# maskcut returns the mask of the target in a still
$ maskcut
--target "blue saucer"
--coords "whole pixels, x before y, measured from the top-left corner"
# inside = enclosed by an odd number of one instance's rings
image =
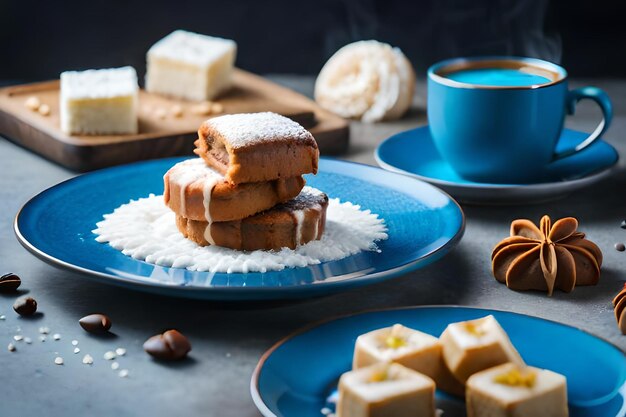
[[[577,190],[588,186],[602,179],[610,174],[610,169],[618,162],[618,153],[611,145],[601,139],[581,152],[551,164],[541,176],[541,180],[531,184],[495,184],[474,182],[461,178],[439,154],[434,144],[428,125],[418,128],[397,134],[382,142],[375,151],[375,158],[380,166],[391,171],[408,174],[440,187],[462,202],[488,204],[514,204],[546,201],[563,197]],[[587,133],[568,129],[564,129],[557,145],[557,151],[570,148],[587,137]]]
[[[51,264],[75,270],[100,281],[142,290],[185,297],[228,300],[237,299],[272,299],[316,296],[375,282],[396,276],[426,265],[446,254],[461,238],[464,228],[464,216],[458,204],[442,191],[419,180],[370,166],[329,159],[320,159],[318,176],[306,176],[307,183],[324,191],[330,196],[353,202],[380,215],[387,223],[389,239],[379,243],[380,252],[365,252],[340,260],[302,268],[289,268],[279,272],[236,274],[193,272],[183,269],[162,267],[133,259],[105,244],[97,243],[92,231],[103,216],[129,200],[163,192],[163,174],[182,158],[169,158],[110,168],[79,176],[50,188],[30,200],[16,217],[15,230],[19,241],[32,253]]]
[[[626,415],[626,357],[622,351],[609,343],[581,330],[554,322],[514,313],[465,307],[425,306],[369,312],[345,317],[301,330],[278,343],[263,355],[252,376],[251,391],[254,402],[265,417],[322,417],[320,410],[324,407],[333,408],[329,399],[333,396],[339,376],[351,368],[352,355],[356,337],[366,332],[398,323],[438,336],[449,323],[473,319],[493,314],[506,331],[526,362],[530,365],[553,370],[567,376],[570,417],[612,417]],[[465,416],[465,406],[462,400],[437,391],[437,407],[443,410],[446,417]]]

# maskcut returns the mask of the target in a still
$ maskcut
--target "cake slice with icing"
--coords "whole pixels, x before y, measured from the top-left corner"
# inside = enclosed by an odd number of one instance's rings
[[[301,176],[262,182],[233,185],[226,181],[224,176],[208,166],[199,157],[180,162],[172,167],[164,176],[164,201],[176,214],[191,220],[211,222],[220,222],[236,220],[251,216],[296,197],[304,187],[305,181]]]
[[[223,222],[212,222],[192,220],[180,215],[176,216],[177,227],[184,236],[202,246],[215,245],[238,250],[278,250],[285,247],[294,249],[298,246],[321,238],[325,229],[326,212],[328,205],[328,197],[322,192],[311,187],[304,187],[297,197],[258,214],[243,219]]]
[[[270,112],[235,114],[216,117],[203,122],[198,132],[195,153],[202,157],[207,164],[221,174],[232,184],[265,181],[298,176],[310,173],[317,173],[319,153],[316,141],[311,134],[299,124],[289,118]]]
[[[148,92],[195,101],[212,100],[225,91],[231,86],[231,81],[237,49],[236,43],[232,40],[208,36],[181,30],[176,30],[153,45],[147,53],[146,82],[146,88]]]

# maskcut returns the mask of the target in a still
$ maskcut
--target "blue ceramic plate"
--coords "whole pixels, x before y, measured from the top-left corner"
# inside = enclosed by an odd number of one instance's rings
[[[279,272],[236,274],[197,272],[157,266],[130,258],[106,244],[97,243],[92,231],[103,216],[129,200],[163,192],[162,178],[165,172],[183,158],[170,158],[115,167],[83,175],[59,184],[41,193],[29,201],[16,217],[15,228],[18,239],[30,251],[47,262],[81,272],[101,281],[168,295],[212,299],[272,299],[320,295],[396,276],[425,265],[439,258],[449,251],[461,237],[464,229],[464,216],[458,204],[442,191],[421,181],[374,167],[336,160],[321,159],[318,176],[307,176],[307,183],[326,192],[329,196],[347,200],[371,210],[384,218],[388,227],[389,239],[379,243],[381,253],[365,252],[340,260],[302,268],[290,268]]]
[[[583,151],[549,165],[538,182],[530,184],[494,184],[473,182],[460,177],[440,155],[435,147],[428,125],[397,134],[382,142],[375,151],[375,157],[379,165],[385,169],[413,176],[437,186],[462,202],[481,204],[504,204],[537,203],[564,197],[575,191],[595,183],[609,175],[612,167],[618,162],[618,153],[612,146],[603,140],[599,140]],[[557,151],[567,149],[582,141],[589,134],[568,129],[564,129],[557,145]]]
[[[297,417],[322,417],[321,408],[334,406],[327,400],[333,397],[340,375],[351,368],[353,348],[357,336],[366,332],[398,323],[438,336],[449,323],[473,319],[493,314],[507,332],[527,364],[559,372],[567,377],[570,417],[612,417],[626,415],[626,356],[617,347],[581,330],[554,322],[514,313],[465,307],[425,306],[369,312],[345,317],[304,329],[278,343],[262,357],[252,376],[251,391],[254,402],[264,416]],[[437,407],[444,410],[444,417],[465,416],[465,406],[462,400],[437,391]]]

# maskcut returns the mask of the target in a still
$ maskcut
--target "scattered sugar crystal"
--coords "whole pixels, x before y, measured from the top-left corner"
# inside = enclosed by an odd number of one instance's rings
[[[40,327],[39,329],[39,333],[44,334],[48,334],[50,331],[51,330],[47,327]]]
[[[78,345],[78,341],[76,340],[72,340],[71,343],[73,346],[77,346]]]
[[[321,414],[325,415],[326,416],[327,416],[332,413],[332,410],[330,408],[326,407],[325,407],[321,409]]]
[[[9,343],[7,348],[8,350],[8,351],[12,352],[16,351],[16,347],[11,343]]]
[[[74,353],[75,354],[76,354],[80,352],[80,348],[76,347],[76,349],[75,347],[73,351]]]
[[[6,316],[4,315],[0,315],[0,320],[5,320],[6,318]]]
[[[13,338],[15,341],[21,341],[23,340],[23,336],[21,335],[14,335]]]
[[[124,348],[118,347],[117,349],[116,347],[115,353],[119,356],[124,356],[126,353],[126,349]]]
[[[62,357],[56,357],[54,361],[55,363],[55,364],[59,365],[63,365],[64,361]]]
[[[107,351],[103,356],[104,359],[107,360],[112,360],[116,358],[116,353],[113,351]]]
[[[45,342],[47,338],[46,335],[40,335],[39,338],[41,342]]]
[[[30,344],[32,343],[32,339],[30,337],[26,337],[25,336],[24,341],[26,344]]]
[[[129,373],[130,372],[126,369],[123,369],[119,371],[119,377],[124,378],[128,377]]]
[[[93,364],[93,360],[94,361],[92,356],[88,354],[87,354],[83,357],[82,362],[84,364],[90,365]]]
[[[61,335],[57,333],[56,332],[53,336],[54,341],[55,340],[59,340],[61,339]]]
[[[113,370],[117,370],[120,366],[121,365],[117,362],[113,362],[112,364],[111,362],[111,369]]]

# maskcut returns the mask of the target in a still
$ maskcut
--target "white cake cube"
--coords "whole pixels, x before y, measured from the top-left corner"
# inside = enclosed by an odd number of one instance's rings
[[[131,67],[78,71],[69,71],[61,73],[60,116],[61,129],[68,134],[104,135],[111,134],[132,134],[138,132],[138,119],[137,115],[138,91],[137,75],[135,69]]]
[[[491,315],[479,319],[449,324],[440,337],[444,361],[451,372],[461,383],[465,383],[472,374],[508,362],[512,362],[521,366],[525,365],[521,357],[512,344],[507,334],[493,316]]]
[[[229,88],[236,55],[236,43],[230,40],[177,30],[156,43],[148,50],[147,57],[146,91],[194,101],[210,100]]]
[[[397,364],[380,363],[368,367],[362,368],[345,373],[341,376],[339,383],[339,396],[337,404],[337,417],[381,417],[385,416],[404,417],[435,417],[435,383],[429,377]]]
[[[508,363],[482,371],[471,376],[467,382],[466,404],[468,417],[481,417],[485,416],[496,417],[568,417],[566,378],[563,375],[547,370],[530,367],[520,367],[512,363]]]
[[[356,341],[353,362],[353,370],[380,362],[395,362],[433,378],[437,375],[439,365],[441,361],[441,345],[436,337],[404,326],[399,323],[393,326],[372,331],[358,337]]]

